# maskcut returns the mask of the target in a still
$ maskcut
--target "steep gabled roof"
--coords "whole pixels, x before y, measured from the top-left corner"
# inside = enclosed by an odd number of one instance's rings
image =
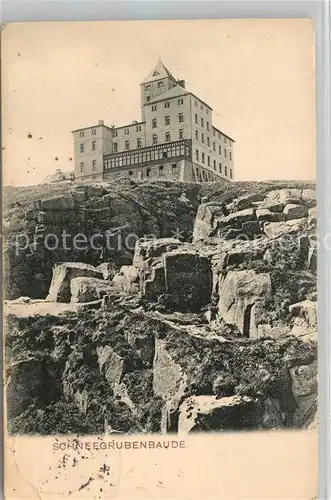
[[[157,102],[163,100],[170,99],[175,97],[179,97],[185,95],[187,95],[189,92],[179,85],[176,85],[176,86],[166,91],[150,100],[147,104],[149,104]]]
[[[158,80],[165,78],[170,78],[174,81],[177,81],[176,80],[170,72],[164,65],[161,59],[160,57],[156,65],[148,75],[143,81],[142,84],[143,84]]]

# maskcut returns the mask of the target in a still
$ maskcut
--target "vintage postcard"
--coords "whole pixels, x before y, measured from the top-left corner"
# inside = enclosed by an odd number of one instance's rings
[[[20,23],[7,25],[2,32],[4,330],[5,490],[7,499],[192,499],[317,499],[318,474],[317,359],[317,272],[314,47],[314,29],[309,19],[250,19],[244,20],[142,21],[67,23]]]

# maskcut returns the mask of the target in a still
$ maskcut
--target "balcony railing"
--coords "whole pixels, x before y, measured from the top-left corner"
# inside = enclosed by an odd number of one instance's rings
[[[156,164],[165,163],[170,160],[175,161],[182,159],[186,159],[191,162],[192,156],[192,151],[191,140],[187,139],[154,145],[142,148],[138,148],[133,150],[128,150],[117,153],[104,155],[104,170],[105,172],[128,167],[138,166],[146,164]]]

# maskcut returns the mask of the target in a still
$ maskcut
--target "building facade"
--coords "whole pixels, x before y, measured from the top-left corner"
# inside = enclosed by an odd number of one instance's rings
[[[76,180],[93,179],[116,179],[122,177],[128,177],[138,180],[178,180],[190,182],[213,182],[225,179],[232,180],[234,176],[234,140],[213,125],[212,108],[194,94],[185,88],[185,81],[175,79],[160,60],[141,84],[141,121],[135,121],[128,125],[117,127],[108,127],[101,119],[97,125],[73,131],[74,146],[75,176]]]

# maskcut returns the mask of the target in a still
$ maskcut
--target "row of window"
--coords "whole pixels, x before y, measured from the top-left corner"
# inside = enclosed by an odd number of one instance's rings
[[[200,161],[200,154],[199,150],[196,150],[196,161]],[[203,151],[201,154],[201,162],[204,163],[205,163],[205,154]],[[207,157],[207,165],[210,166],[211,166],[211,159],[209,155]],[[216,160],[213,160],[213,167],[215,171],[217,168],[217,164]],[[224,172],[227,177],[228,174],[228,167],[226,166],[224,166]],[[218,165],[218,169],[221,174],[222,172],[222,165],[220,162]],[[229,169],[230,173],[230,178],[232,178],[232,169]]]
[[[84,173],[85,167],[85,162],[80,162],[80,172],[83,173]],[[92,171],[95,171],[96,169],[96,160],[93,160],[92,163]]]
[[[81,143],[80,146],[80,153],[84,153],[85,151],[85,147],[84,143]],[[96,141],[92,141],[91,148],[92,151],[95,151],[96,149]]]
[[[158,88],[164,88],[164,81],[159,81],[157,85]],[[151,84],[147,84],[146,86],[145,84],[145,91],[147,92],[151,90]]]
[[[158,136],[157,134],[153,134],[152,139],[152,144],[154,145],[158,144]],[[163,142],[171,142],[171,136],[170,132],[166,132],[165,135],[165,141]],[[178,139],[183,139],[184,137],[184,129],[179,129]],[[117,153],[118,151],[118,145],[117,143],[113,143],[113,153]],[[130,141],[125,141],[125,150],[130,150]],[[137,140],[136,148],[140,148],[141,146],[141,141],[142,140],[138,139]]]
[[[203,104],[200,103],[200,110],[203,111],[205,110],[207,115],[209,115],[210,110],[209,109],[208,107],[203,105]],[[195,103],[195,107],[198,107],[198,102],[195,98],[194,105]]]
[[[179,113],[178,116],[178,121],[179,123],[183,123],[184,121],[184,115],[183,113]],[[166,116],[165,119],[165,126],[171,125],[170,124],[170,116]],[[152,128],[157,128],[157,122],[156,118],[152,120]]]
[[[184,101],[183,98],[181,98],[177,100],[177,105],[183,105]],[[164,108],[170,108],[170,103],[171,102],[168,101],[164,102]],[[155,112],[157,111],[157,105],[152,105],[151,108],[152,111]],[[150,99],[150,98],[148,96],[146,99],[148,103]]]
[[[142,171],[142,177],[150,177],[152,172],[152,169],[150,168],[146,168],[146,169]],[[171,171],[172,175],[173,175],[177,174],[178,168],[177,169],[177,164],[172,164]],[[162,165],[161,164],[158,168],[157,172],[160,176],[164,175],[164,166]],[[131,176],[133,175],[133,171],[129,171],[129,176]],[[154,168],[154,170],[154,175],[156,172]]]
[[[80,131],[79,133],[79,137],[82,138],[85,136],[85,131]],[[94,128],[92,129],[91,130],[91,135],[96,135],[96,129]]]
[[[196,140],[199,140],[199,136],[202,144],[205,144],[205,136],[202,132],[200,137],[199,135],[199,131],[197,130],[195,130],[195,136]],[[228,152],[226,148],[223,148],[223,153],[225,158],[227,158],[228,156]],[[218,145],[218,154],[221,155],[222,153],[222,146],[220,145]],[[217,149],[215,141],[213,141],[212,146],[214,151],[217,152]],[[207,135],[207,141],[206,143],[209,148],[210,146],[210,139]],[[232,153],[230,150],[229,154],[229,159],[232,160]]]
[[[130,129],[132,130],[133,127],[126,127],[124,130],[124,134],[126,135],[130,134]],[[112,130],[112,137],[117,137],[118,135],[118,131],[116,130]],[[136,132],[141,132],[141,129],[142,131],[141,125],[136,125]]]

